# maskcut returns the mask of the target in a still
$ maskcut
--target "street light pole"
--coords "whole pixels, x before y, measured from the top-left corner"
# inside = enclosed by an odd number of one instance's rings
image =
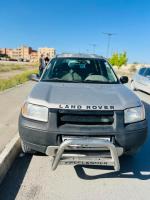
[[[109,56],[110,44],[111,38],[114,34],[115,36],[115,33],[102,33],[108,36],[108,40],[106,54],[106,58],[110,57]]]

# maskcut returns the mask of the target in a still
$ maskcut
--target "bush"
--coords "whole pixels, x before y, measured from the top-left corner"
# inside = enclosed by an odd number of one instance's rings
[[[37,70],[29,70],[31,71],[27,71],[15,76],[8,79],[0,80],[0,91],[2,91],[6,89],[10,88],[23,83],[29,80],[29,79],[31,75],[31,74],[36,73],[37,73]]]
[[[126,52],[125,52],[118,54],[119,53],[114,53],[110,59],[109,57],[109,61],[114,67],[114,65],[118,67],[119,69],[122,65],[126,65],[128,60]]]

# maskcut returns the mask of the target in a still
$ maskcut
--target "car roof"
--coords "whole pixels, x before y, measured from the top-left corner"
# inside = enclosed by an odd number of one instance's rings
[[[58,58],[89,58],[102,59],[106,59],[103,57],[95,54],[91,54],[77,53],[79,54],[71,53],[62,53],[64,54],[59,54],[55,56]]]

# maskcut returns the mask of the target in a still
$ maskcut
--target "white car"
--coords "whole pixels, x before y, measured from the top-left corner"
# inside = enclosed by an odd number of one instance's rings
[[[131,89],[134,90],[140,90],[148,93],[149,95],[150,93],[150,67],[143,67],[139,69],[133,77],[131,81]]]

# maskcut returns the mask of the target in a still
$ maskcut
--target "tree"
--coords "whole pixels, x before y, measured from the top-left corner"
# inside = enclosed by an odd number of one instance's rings
[[[118,66],[118,62],[119,58],[118,53],[114,53],[110,59],[109,57],[109,61],[114,67],[114,65]]]
[[[114,53],[110,59],[109,57],[109,61],[114,67],[114,65],[118,67],[119,68],[123,65],[127,64],[128,59],[127,56],[126,52],[125,52],[118,54],[119,53]]]

